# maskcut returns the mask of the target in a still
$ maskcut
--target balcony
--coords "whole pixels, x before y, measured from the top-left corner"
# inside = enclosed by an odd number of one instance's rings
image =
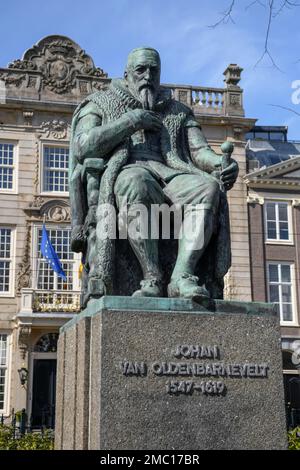
[[[80,292],[76,291],[46,291],[27,288],[23,288],[21,292],[21,313],[49,313],[53,312],[58,313],[60,312],[65,313],[76,313],[80,311]]]
[[[212,88],[184,85],[178,85],[166,84],[165,87],[171,90],[172,98],[173,98],[192,108],[196,114],[216,114],[225,116],[226,112],[226,103],[227,93],[226,89],[220,88]]]
[[[172,96],[175,99],[192,108],[194,113],[198,115],[229,116],[242,117],[244,116],[243,102],[243,91],[238,84],[240,80],[242,70],[237,64],[230,64],[224,71],[226,88],[217,88],[187,85],[163,84],[163,86],[171,90]]]

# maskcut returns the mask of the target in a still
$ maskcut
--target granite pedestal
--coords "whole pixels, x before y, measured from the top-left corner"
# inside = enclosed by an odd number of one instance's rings
[[[90,301],[88,307],[61,329],[58,350],[57,400],[56,415],[56,449],[132,449],[189,450],[212,449],[285,449],[287,445],[279,321],[271,304],[216,301],[204,307],[184,299],[154,299],[106,296],[99,300]]]

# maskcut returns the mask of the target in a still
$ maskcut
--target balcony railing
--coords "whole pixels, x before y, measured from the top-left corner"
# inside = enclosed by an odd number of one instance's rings
[[[222,88],[213,88],[179,85],[181,86],[169,84],[165,86],[171,90],[172,96],[175,99],[191,107],[199,113],[219,114],[224,115],[225,113],[225,100],[226,90]]]
[[[200,115],[238,116],[244,116],[242,93],[243,91],[239,86],[227,86],[227,88],[218,88],[184,85],[164,84],[163,86],[171,90],[172,97],[175,99],[192,108],[194,113]]]
[[[21,311],[24,313],[42,312],[46,313],[53,312],[64,312],[75,313],[80,311],[80,293],[77,291],[52,291],[36,290],[27,288],[23,288],[21,292]]]

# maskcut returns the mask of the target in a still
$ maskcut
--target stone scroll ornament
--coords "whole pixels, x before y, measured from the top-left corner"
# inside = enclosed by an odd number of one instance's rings
[[[107,75],[101,68],[95,67],[93,60],[80,46],[70,39],[64,36],[56,35],[52,35],[44,38],[31,48],[25,52],[22,59],[18,59],[9,64],[8,68],[8,72],[4,73],[2,78],[7,84],[11,84],[18,87],[22,84],[27,87],[36,86],[41,81],[43,88],[58,94],[70,93],[73,89],[77,87],[77,78],[80,77],[89,81],[95,81],[96,85],[99,79],[101,81],[107,79]]]

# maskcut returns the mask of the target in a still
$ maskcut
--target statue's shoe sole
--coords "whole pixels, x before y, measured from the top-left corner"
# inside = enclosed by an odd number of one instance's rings
[[[192,293],[189,295],[182,295],[180,294],[180,290],[175,286],[170,284],[168,287],[168,297],[171,298],[180,298],[188,300],[192,300],[194,302],[202,305],[206,307],[209,307],[211,303],[211,298],[206,295],[199,292]]]
[[[154,293],[144,292],[141,290],[136,290],[132,295],[132,297],[140,298],[142,297],[155,298],[159,297],[163,297],[163,296],[162,292],[158,292]]]
[[[185,297],[190,299],[194,302],[207,308],[209,308],[212,304],[212,299],[204,295],[198,294],[196,294],[191,297]]]

